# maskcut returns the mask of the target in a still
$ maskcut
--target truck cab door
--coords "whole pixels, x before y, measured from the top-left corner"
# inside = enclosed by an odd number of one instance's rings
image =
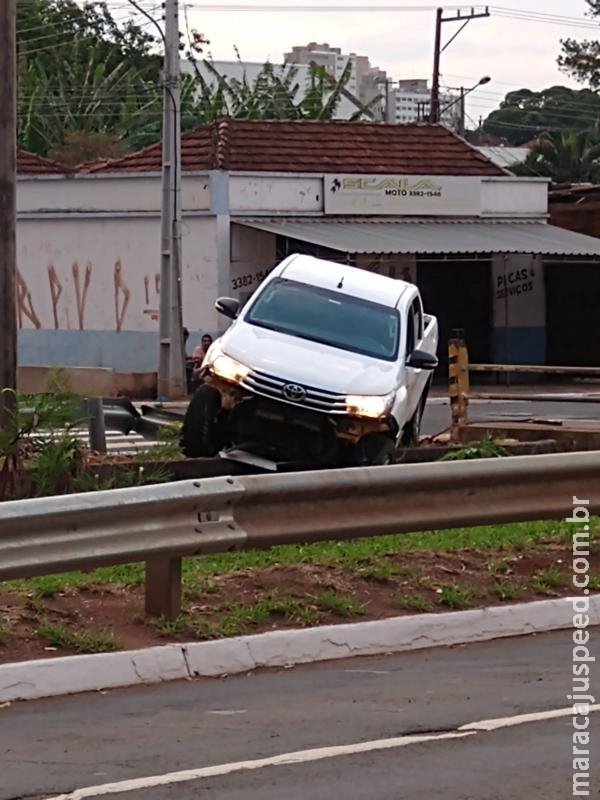
[[[406,323],[407,328],[405,360],[407,360],[413,351],[421,346],[424,330],[423,310],[420,298],[416,296],[409,306]],[[409,418],[411,417],[416,409],[430,374],[427,370],[406,366],[405,371]]]

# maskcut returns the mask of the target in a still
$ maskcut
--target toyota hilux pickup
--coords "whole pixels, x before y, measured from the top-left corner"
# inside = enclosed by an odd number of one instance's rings
[[[381,465],[392,463],[398,448],[418,443],[420,424],[437,357],[438,329],[436,318],[424,312],[419,289],[411,283],[304,255],[290,255],[272,271],[242,309],[237,299],[221,298],[216,303],[217,310],[234,321],[225,333],[209,348],[201,368],[202,383],[189,404],[182,430],[182,450],[190,457],[249,453],[249,461],[274,470],[278,465],[303,463],[316,466]]]

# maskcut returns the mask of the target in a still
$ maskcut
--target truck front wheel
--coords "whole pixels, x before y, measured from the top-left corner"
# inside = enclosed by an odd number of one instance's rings
[[[182,428],[180,443],[184,455],[191,458],[215,456],[225,444],[220,428],[218,416],[221,411],[221,397],[219,391],[210,385],[203,384],[196,391],[187,409]]]
[[[379,466],[393,464],[395,455],[395,444],[392,438],[382,433],[369,433],[362,437],[355,447],[353,454],[353,462],[355,466]]]

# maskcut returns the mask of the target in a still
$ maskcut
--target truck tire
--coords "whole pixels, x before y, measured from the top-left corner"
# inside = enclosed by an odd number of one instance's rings
[[[423,409],[424,402],[420,401],[411,419],[406,423],[402,431],[401,444],[405,448],[418,447],[420,432]]]
[[[183,423],[180,442],[183,454],[190,458],[215,456],[224,444],[219,429],[218,415],[221,410],[221,399],[219,391],[211,386],[204,384],[197,389],[187,409]]]
[[[422,419],[431,383],[431,378],[427,383],[412,418],[406,423],[402,431],[402,435],[399,443],[404,447],[418,447],[419,441]]]
[[[355,466],[380,466],[392,464],[394,461],[396,448],[393,439],[382,433],[370,433],[362,437],[355,447],[353,454],[353,462]]]

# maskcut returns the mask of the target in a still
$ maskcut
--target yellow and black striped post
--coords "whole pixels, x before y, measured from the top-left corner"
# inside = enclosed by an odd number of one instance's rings
[[[448,368],[449,378],[449,391],[452,421],[451,428],[451,441],[456,442],[460,441],[460,428],[467,422],[467,412],[469,389],[469,375],[468,354],[463,329],[455,329],[448,343],[449,364]]]

